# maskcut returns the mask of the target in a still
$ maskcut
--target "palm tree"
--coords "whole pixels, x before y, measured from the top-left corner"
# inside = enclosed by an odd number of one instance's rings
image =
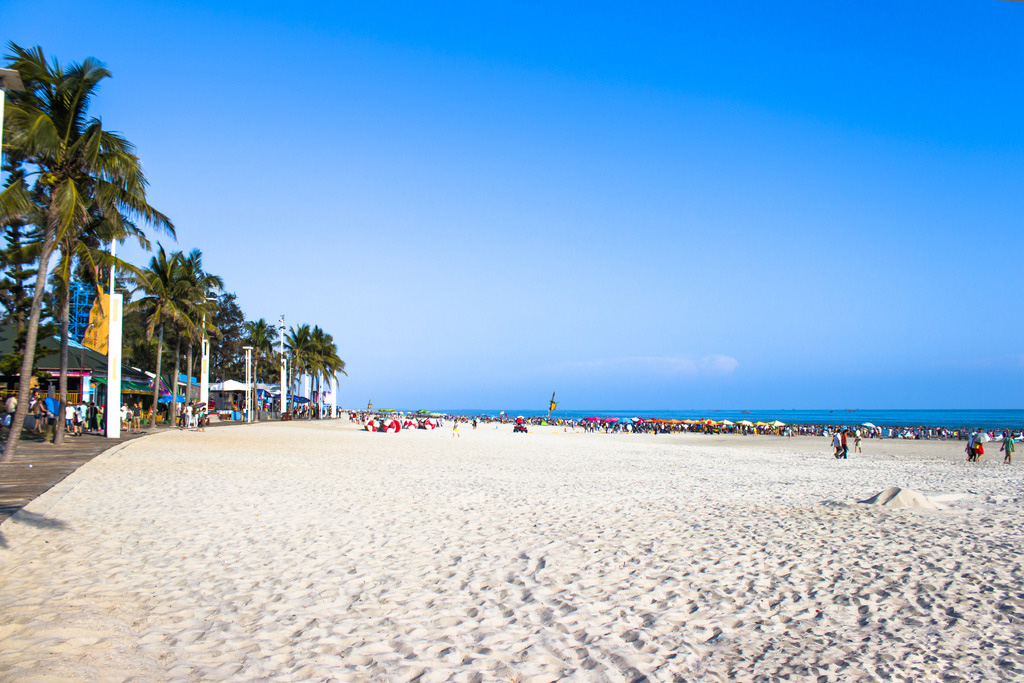
[[[216,308],[213,302],[208,301],[211,292],[223,290],[223,279],[204,270],[201,250],[194,249],[182,259],[182,276],[184,288],[182,295],[182,303],[188,314],[189,323],[185,328],[188,346],[186,392],[186,396],[191,396],[194,343],[200,339],[201,335],[212,328],[213,313]]]
[[[145,313],[146,329],[146,339],[151,340],[156,332],[158,338],[156,370],[152,411],[150,424],[155,425],[157,410],[159,402],[159,385],[162,366],[162,357],[165,323],[182,324],[187,318],[187,313],[182,306],[180,293],[184,288],[181,278],[182,274],[182,252],[176,252],[168,256],[162,245],[158,245],[158,251],[151,259],[149,267],[133,280],[146,295],[128,305],[130,310],[141,310]],[[172,401],[176,401],[176,396],[172,396]]]
[[[323,403],[323,381],[328,380],[339,372],[345,374],[345,364],[338,355],[336,345],[332,336],[317,326],[315,326],[310,333],[312,351],[312,356],[310,364],[315,374],[317,389],[315,396],[317,397],[317,415],[322,417]]]
[[[12,165],[32,172],[16,175],[0,195],[0,212],[5,219],[28,216],[36,206],[42,229],[38,264],[19,379],[18,403],[4,449],[3,463],[14,458],[26,415],[31,374],[45,284],[51,256],[69,235],[77,232],[89,221],[91,208],[110,221],[138,219],[174,234],[170,220],[146,202],[147,182],[132,144],[119,135],[103,129],[102,121],[88,116],[88,107],[102,80],[111,74],[100,62],[90,58],[63,68],[55,61],[48,63],[41,48],[24,49],[10,42],[9,66],[19,71],[26,91],[7,94],[11,101],[5,117],[5,150]]]
[[[259,360],[271,358],[274,354],[273,343],[274,329],[270,327],[263,317],[258,320],[246,322],[245,327],[248,343],[253,349],[254,377],[257,384],[259,380]]]
[[[91,282],[100,290],[101,268],[110,266],[136,275],[140,272],[138,268],[100,249],[103,245],[128,233],[135,237],[143,248],[148,249],[149,243],[142,232],[129,222],[123,220],[123,225],[115,224],[96,214],[79,232],[68,232],[58,247],[58,259],[51,273],[52,279],[60,307],[60,341],[59,404],[58,418],[55,425],[54,444],[63,444],[64,430],[63,416],[67,402],[67,377],[68,365],[70,284],[76,274],[80,279]]]
[[[286,349],[290,357],[294,375],[297,379],[303,374],[311,374],[311,362],[315,352],[309,324],[304,324],[290,329],[285,341]],[[282,387],[282,392],[286,391],[286,387]]]

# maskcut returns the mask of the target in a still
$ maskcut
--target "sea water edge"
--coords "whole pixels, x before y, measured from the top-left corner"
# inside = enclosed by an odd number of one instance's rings
[[[560,410],[551,413],[552,418],[579,419],[588,417],[615,418],[635,417],[660,419],[697,420],[709,419],[719,421],[726,419],[735,422],[746,420],[753,422],[773,422],[777,420],[793,425],[838,425],[853,426],[870,423],[876,426],[993,429],[1024,429],[1024,409],[920,410],[842,410],[739,410],[717,409],[673,410]],[[502,412],[510,416],[539,417],[548,415],[547,410],[481,409],[440,409],[435,412],[454,415],[477,416],[497,416]]]

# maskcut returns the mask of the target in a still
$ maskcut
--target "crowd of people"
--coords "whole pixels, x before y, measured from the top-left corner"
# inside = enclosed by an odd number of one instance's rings
[[[65,406],[63,417],[64,421],[65,433],[70,436],[81,436],[85,434],[104,434],[106,429],[106,408],[104,404],[93,401],[79,401]],[[56,424],[59,407],[55,399],[48,400],[33,393],[30,397],[28,409],[31,424],[26,423],[30,432],[40,435]],[[119,419],[122,431],[129,433],[141,433],[143,409],[139,401],[130,402],[121,404]],[[17,397],[9,396],[4,403],[3,426],[10,427],[17,404]]]

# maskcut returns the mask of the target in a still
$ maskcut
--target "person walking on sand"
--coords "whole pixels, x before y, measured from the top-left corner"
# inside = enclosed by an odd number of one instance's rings
[[[833,434],[832,445],[834,449],[834,457],[839,460],[840,457],[841,449],[840,436],[838,431]]]
[[[862,453],[861,444],[862,440],[861,433],[860,429],[856,429],[854,435],[855,436],[854,443],[854,453]]]
[[[1004,464],[1012,464],[1012,454],[1014,450],[1014,438],[1008,430],[1005,434],[1000,450],[1004,452]]]
[[[967,453],[967,462],[973,462],[975,458],[974,445],[975,440],[977,436],[976,432],[972,431],[968,439],[967,444],[965,449]]]
[[[968,460],[974,462],[979,462],[981,456],[984,455],[984,446],[983,431],[980,430],[973,434],[970,443]]]
[[[458,421],[457,419],[453,421],[453,435],[452,433],[453,438],[460,438],[459,430],[458,425]]]
[[[848,447],[847,436],[848,430],[844,428],[840,434],[840,439],[841,453],[838,457],[842,459],[848,459]]]

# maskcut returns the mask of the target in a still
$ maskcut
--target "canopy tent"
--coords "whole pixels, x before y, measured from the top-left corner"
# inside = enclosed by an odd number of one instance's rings
[[[219,383],[212,384],[208,387],[210,391],[246,391],[248,387],[245,383],[229,379]]]

